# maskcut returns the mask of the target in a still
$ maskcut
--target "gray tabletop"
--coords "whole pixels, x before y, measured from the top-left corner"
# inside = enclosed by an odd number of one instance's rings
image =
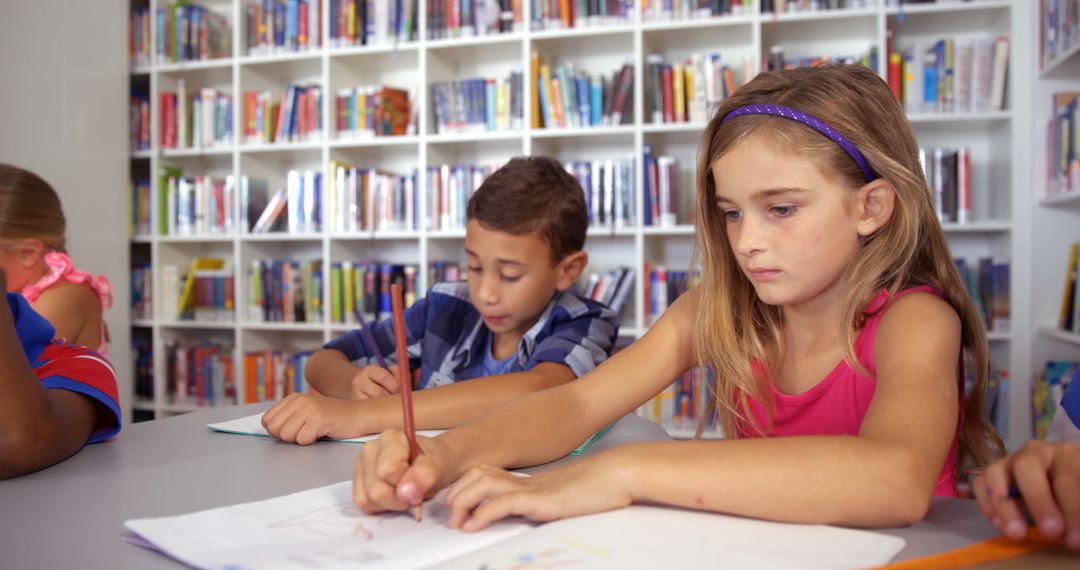
[[[206,429],[204,424],[256,414],[269,406],[264,403],[227,408],[210,409],[166,419],[126,426],[117,440],[89,446],[65,462],[33,474],[0,483],[0,568],[178,568],[178,563],[125,541],[123,522],[128,519],[177,515],[205,509],[275,497],[349,479],[358,448],[357,444],[322,442],[306,448],[269,439],[216,433]],[[922,556],[994,536],[997,532],[981,517],[973,501],[937,499],[925,521],[908,528],[885,531],[909,542],[899,559]],[[667,439],[667,434],[653,422],[628,415],[586,452],[585,456],[629,442]],[[559,465],[579,458],[566,458],[549,465]]]

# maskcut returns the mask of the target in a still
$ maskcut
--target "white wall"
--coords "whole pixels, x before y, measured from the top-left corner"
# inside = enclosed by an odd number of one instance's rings
[[[125,422],[130,418],[131,372],[129,353],[129,251],[127,242],[128,182],[127,138],[127,1],[119,0],[0,0],[0,160],[34,171],[48,181],[60,194],[68,223],[67,238],[69,251],[78,268],[107,276],[114,286],[114,307],[105,315],[111,333],[110,356],[118,372]]]

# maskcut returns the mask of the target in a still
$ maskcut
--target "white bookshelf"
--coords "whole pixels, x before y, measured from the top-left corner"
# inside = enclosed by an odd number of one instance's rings
[[[1017,108],[1026,76],[1017,64],[1029,54],[1030,28],[1018,26],[1021,2],[999,1],[952,5],[905,7],[903,16],[883,1],[865,9],[777,15],[752,13],[704,20],[654,21],[637,18],[627,24],[566,30],[521,30],[507,35],[432,41],[426,38],[424,0],[420,0],[418,40],[390,46],[312,49],[299,54],[244,56],[239,22],[245,4],[240,0],[206,1],[228,15],[233,29],[233,57],[207,62],[147,66],[133,73],[132,81],[146,81],[152,108],[152,150],[132,155],[133,163],[146,163],[156,200],[159,165],[182,165],[185,175],[207,173],[219,176],[253,174],[280,179],[289,168],[314,168],[325,172],[331,158],[362,166],[392,163],[395,170],[419,169],[420,220],[426,219],[424,174],[429,164],[500,162],[520,154],[549,154],[561,160],[635,157],[637,225],[628,229],[592,228],[589,233],[590,272],[629,266],[635,270],[635,289],[622,314],[621,335],[628,341],[644,333],[643,263],[688,269],[695,230],[690,221],[696,151],[703,124],[652,124],[645,114],[644,67],[647,54],[660,52],[667,62],[696,52],[717,51],[734,67],[737,83],[743,84],[743,59],[757,70],[773,42],[788,46],[788,55],[859,53],[878,47],[877,67],[884,76],[886,28],[895,28],[894,45],[950,35],[1005,35],[1012,36],[1007,110],[993,113],[913,116],[911,121],[922,146],[972,146],[974,222],[945,227],[951,243],[959,256],[999,255],[1012,259],[1013,332],[991,332],[993,359],[1010,367],[1013,379],[1030,377],[1027,350],[1032,330],[1019,315],[1031,293],[1027,255],[1023,254],[1031,204],[1024,192],[1030,171],[1025,161],[1011,160],[1029,150],[1028,115]],[[329,262],[366,258],[419,264],[418,289],[427,290],[427,262],[441,258],[463,262],[463,231],[420,231],[391,234],[341,234],[325,230],[315,235],[269,237],[242,235],[207,238],[139,237],[131,247],[146,249],[157,274],[163,264],[181,260],[212,253],[231,259],[235,274],[237,318],[235,323],[179,323],[153,319],[136,325],[152,334],[155,350],[155,413],[159,416],[180,410],[165,403],[163,345],[166,338],[205,334],[230,340],[235,348],[238,387],[242,386],[241,356],[245,351],[282,345],[312,349],[349,329],[349,325],[326,323],[297,325],[249,323],[244,316],[245,264],[260,253],[296,254]],[[552,60],[607,73],[627,60],[635,63],[632,124],[613,127],[435,135],[428,86],[433,81],[476,74],[501,75],[512,69],[528,71],[533,48]],[[236,137],[241,136],[242,92],[270,87],[279,93],[287,80],[317,82],[323,86],[324,137],[321,141],[257,146],[242,144],[211,151],[167,151],[159,148],[159,93],[179,77],[193,78],[188,85],[201,86],[201,78],[233,94]],[[411,88],[414,104],[419,103],[418,134],[397,138],[338,139],[333,132],[333,98],[339,86],[384,83]],[[647,228],[641,224],[642,152],[645,144],[679,159],[680,226]],[[530,81],[525,81],[525,125],[529,125]],[[357,81],[361,69],[376,74]],[[1027,385],[1011,388],[1020,395]]]
[[[1033,125],[1034,147],[1033,166],[1028,184],[1034,190],[1027,198],[1032,204],[1032,281],[1032,329],[1036,331],[1032,339],[1032,375],[1038,374],[1048,360],[1080,360],[1080,334],[1057,329],[1061,306],[1070,244],[1080,241],[1080,193],[1052,193],[1046,174],[1048,149],[1047,124],[1052,114],[1052,95],[1066,91],[1080,91],[1080,41],[1076,41],[1056,58],[1041,65],[1039,46],[1039,2],[1034,2],[1024,10],[1030,17],[1034,48],[1030,58],[1033,75]],[[1030,399],[1027,399],[1025,411],[1030,419]]]

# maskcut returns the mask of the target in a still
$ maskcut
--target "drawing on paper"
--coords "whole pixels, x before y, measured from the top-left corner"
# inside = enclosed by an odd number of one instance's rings
[[[483,570],[550,570],[564,568],[582,564],[602,562],[611,562],[611,553],[608,548],[566,538],[555,540],[559,545],[532,552],[521,552],[509,558],[496,563],[486,563],[479,567]]]
[[[436,526],[443,526],[449,521],[449,507],[444,501],[433,501],[425,504],[423,521],[418,523],[407,513],[388,513],[377,515],[366,515],[352,503],[342,503],[316,509],[267,524],[266,529],[300,528],[317,535],[326,537],[357,538],[367,541],[382,537],[391,537],[426,529]]]

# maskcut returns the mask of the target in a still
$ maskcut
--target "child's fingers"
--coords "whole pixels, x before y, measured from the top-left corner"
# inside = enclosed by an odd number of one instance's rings
[[[419,455],[408,469],[401,477],[396,488],[398,498],[411,505],[420,504],[424,498],[430,496],[436,491],[435,487],[441,476],[441,470],[438,464],[427,455]]]
[[[1024,502],[1043,536],[1052,539],[1059,539],[1064,529],[1064,524],[1061,513],[1057,507],[1050,487],[1049,476],[1051,457],[1050,449],[1043,447],[1032,447],[1026,452],[1018,455],[1013,462],[1013,477],[1023,497]]]
[[[365,444],[364,483],[369,500],[383,510],[404,511],[409,505],[396,496],[396,486],[408,466],[408,446],[403,433],[399,430],[390,429],[385,431],[377,441]]]
[[[520,515],[532,520],[548,520],[548,518],[538,516],[537,503],[538,499],[534,494],[522,492],[509,492],[494,497],[482,504],[473,511],[472,516],[462,525],[462,530],[470,532],[482,529],[494,522],[513,515]]]
[[[310,417],[302,421],[295,437],[295,442],[300,445],[309,445],[319,440],[322,435],[323,427],[323,422],[318,418],[314,417]]]
[[[398,370],[397,366],[390,364],[389,370],[377,367],[373,370],[369,376],[370,380],[379,386],[389,394],[395,394],[400,392],[400,382],[398,379]]]
[[[1080,550],[1080,447],[1071,459],[1059,457],[1055,458],[1055,464],[1052,469],[1053,485],[1053,490],[1064,518],[1065,536],[1065,542],[1067,547],[1074,550]]]
[[[476,509],[486,501],[505,493],[514,491],[519,488],[520,482],[511,476],[504,476],[505,472],[491,467],[481,466],[470,469],[468,473],[454,484],[454,493],[452,497],[448,494],[447,501],[451,509],[451,515],[448,523],[451,528],[464,528],[465,522],[475,516]]]
[[[1005,535],[1014,540],[1020,540],[1026,537],[1028,524],[1020,508],[1019,501],[1012,499],[1007,496],[1002,496],[994,495],[991,500],[998,524],[995,524]]]
[[[988,485],[986,481],[985,474],[981,474],[976,477],[972,483],[972,489],[980,509],[984,517],[989,521],[993,521],[995,516],[990,498],[990,493]]]
[[[261,423],[270,433],[270,425],[276,426],[280,424],[280,417],[284,415],[291,409],[293,401],[298,394],[289,394],[289,395],[269,408],[263,415],[261,419]]]

